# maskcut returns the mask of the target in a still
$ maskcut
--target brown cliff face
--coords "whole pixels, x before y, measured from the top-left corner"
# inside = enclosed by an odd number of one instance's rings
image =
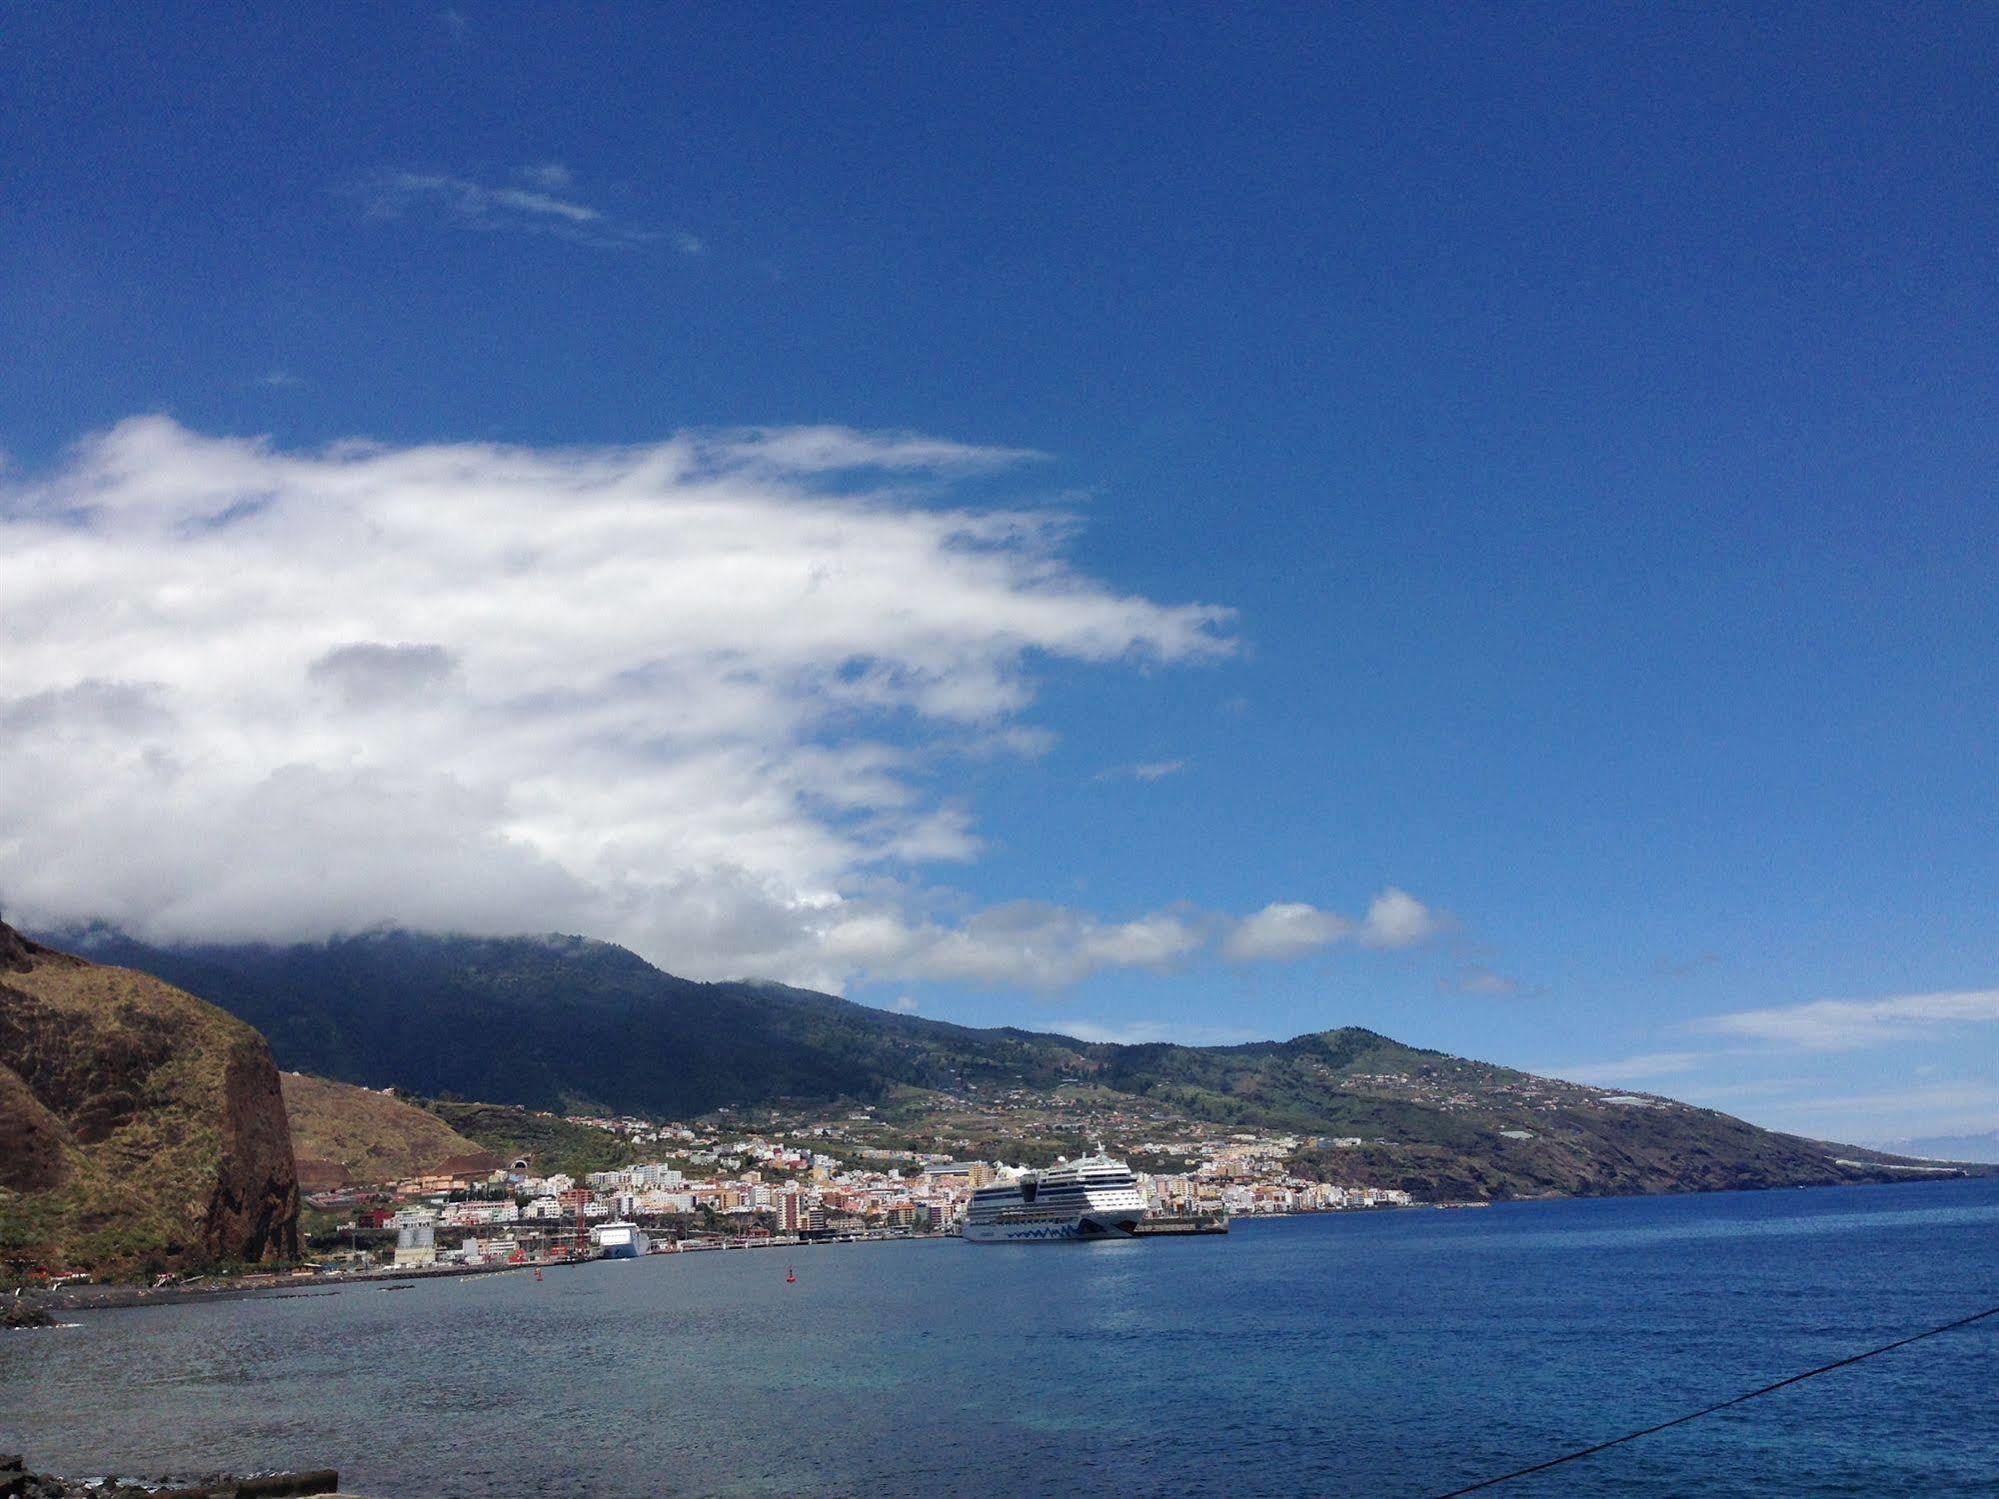
[[[284,1102],[302,1182],[309,1190],[354,1184],[385,1184],[435,1171],[490,1169],[505,1162],[484,1152],[476,1142],[459,1134],[437,1116],[393,1096],[345,1083],[289,1072],[281,1075]],[[472,1164],[475,1157],[486,1165]]]
[[[277,1072],[262,1037],[241,1021],[148,975],[96,964],[34,944],[0,922],[0,1265],[125,1272],[192,1268],[221,1261],[268,1262],[297,1254],[298,1184]]]

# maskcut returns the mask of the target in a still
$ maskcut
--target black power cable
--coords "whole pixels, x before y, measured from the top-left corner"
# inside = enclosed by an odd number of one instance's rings
[[[1998,1305],[1912,1335],[1791,1376],[1690,1413],[1479,1482],[1440,1495],[1437,1499],[1454,1499],[1570,1463],[1642,1437],[1665,1431],[1835,1370],[1854,1365],[1917,1342],[1999,1315]]]

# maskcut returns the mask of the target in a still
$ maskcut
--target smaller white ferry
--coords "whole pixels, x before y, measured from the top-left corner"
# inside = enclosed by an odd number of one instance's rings
[[[1108,1240],[1132,1237],[1149,1211],[1128,1165],[1097,1152],[1040,1172],[1016,1172],[974,1191],[963,1223],[962,1238],[971,1243],[1011,1243]]]
[[[604,1223],[591,1228],[592,1242],[610,1259],[621,1259],[642,1257],[650,1251],[650,1238],[632,1222],[619,1220]]]

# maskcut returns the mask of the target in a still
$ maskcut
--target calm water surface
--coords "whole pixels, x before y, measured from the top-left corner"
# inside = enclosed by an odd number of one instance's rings
[[[60,1472],[145,1471],[332,1465],[366,1495],[943,1494],[1430,1494],[1650,1422],[1999,1301],[1999,1181],[1345,1215],[1240,1224],[1228,1238],[1096,1246],[967,1246],[954,1241],[827,1247],[797,1253],[798,1284],[785,1285],[785,1251],[726,1252],[426,1283],[412,1289],[86,1313],[79,1329],[0,1335],[0,1446]],[[1496,1492],[1523,1495],[1999,1494],[1999,1318]]]

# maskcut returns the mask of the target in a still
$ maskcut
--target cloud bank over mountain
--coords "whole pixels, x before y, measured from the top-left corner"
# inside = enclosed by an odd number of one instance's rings
[[[389,923],[474,934],[569,929],[614,938],[690,976],[761,975],[831,986],[866,977],[1058,986],[1109,968],[1168,965],[1212,945],[1239,956],[1289,956],[1343,937],[1391,946],[1426,932],[1423,906],[1392,890],[1362,919],[1260,915],[1242,930],[1231,917],[1176,909],[1119,920],[1032,901],[966,913],[936,898],[925,871],[978,856],[973,814],[935,783],[953,754],[1037,749],[1046,733],[1026,723],[1037,659],[1114,667],[1205,662],[1234,650],[1229,609],[1131,597],[1079,572],[1063,558],[1068,516],[952,504],[951,483],[1034,455],[829,428],[704,433],[614,450],[346,443],[303,454],[142,416],[81,444],[60,469],[0,489],[0,633],[10,652],[0,712],[0,902],[29,925],[106,919],[151,940],[302,940]]]

